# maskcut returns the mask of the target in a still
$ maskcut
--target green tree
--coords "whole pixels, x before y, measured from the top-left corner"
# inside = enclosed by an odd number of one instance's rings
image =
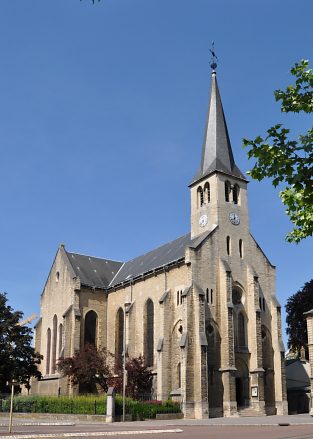
[[[307,351],[307,331],[306,320],[304,313],[313,309],[313,279],[304,284],[303,288],[289,298],[285,307],[287,315],[286,321],[287,323],[288,347],[297,353],[303,345]]]
[[[266,138],[259,136],[253,140],[243,139],[244,146],[249,148],[248,157],[256,159],[255,165],[248,173],[252,178],[260,181],[267,177],[271,179],[275,188],[280,184],[284,186],[279,195],[286,208],[286,212],[294,226],[293,230],[286,235],[287,242],[299,243],[303,239],[313,234],[313,126],[296,140],[289,139],[289,129],[285,128],[279,123],[268,129]],[[276,101],[281,101],[281,112],[308,113],[313,113],[313,72],[307,60],[301,60],[300,63],[296,63],[290,71],[295,78],[295,84],[289,86],[284,90],[276,90],[274,93]]]
[[[96,393],[98,385],[102,388],[104,392],[107,392],[109,379],[112,377],[111,369],[107,365],[107,352],[105,348],[98,348],[88,343],[82,350],[75,353],[73,357],[64,358],[59,359],[58,364],[58,368],[63,376],[68,376],[72,384],[79,385],[79,389],[81,393]]]
[[[40,379],[41,375],[37,368],[40,363],[42,356],[35,352],[34,348],[31,346],[32,342],[32,330],[26,326],[18,325],[24,313],[18,311],[14,311],[11,307],[7,305],[7,298],[5,293],[0,293],[0,392],[7,392],[9,389],[6,384],[7,381],[15,380],[29,388],[31,377],[36,377]]]

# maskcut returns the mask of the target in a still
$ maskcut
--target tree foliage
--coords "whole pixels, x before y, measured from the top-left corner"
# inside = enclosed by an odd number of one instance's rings
[[[141,355],[138,357],[129,357],[126,361],[126,370],[127,374],[126,389],[126,395],[135,399],[141,398],[144,395],[150,395],[152,388],[153,374],[152,376],[151,369],[146,364],[145,358]],[[117,376],[113,377],[111,381],[115,388],[118,393],[122,393],[123,377],[123,370],[121,366],[117,372]]]
[[[114,372],[109,365],[114,356],[104,348],[97,348],[93,345],[87,344],[81,351],[77,351],[72,357],[58,359],[58,369],[63,376],[67,376],[73,385],[78,385],[80,393],[96,393],[99,387],[106,393],[109,386],[114,386],[117,393],[122,393],[123,387],[123,369],[122,364],[118,366]],[[131,397],[136,398],[143,394],[149,394],[151,391],[153,379],[150,368],[146,366],[145,361],[143,356],[133,358],[129,357],[126,362],[127,379],[126,394]]]
[[[304,284],[303,288],[296,293],[287,300],[286,309],[287,316],[286,320],[287,324],[288,346],[291,350],[299,352],[300,348],[304,346],[307,352],[307,332],[306,319],[303,313],[313,309],[313,279]]]
[[[5,293],[0,293],[0,392],[7,392],[9,389],[5,382],[15,380],[19,383],[24,384],[29,388],[31,377],[36,377],[40,379],[41,375],[37,367],[43,357],[36,352],[32,346],[32,331],[29,327],[18,325],[24,313],[18,311],[14,311],[7,303],[7,298]]]
[[[72,384],[79,385],[79,388],[82,393],[93,393],[97,391],[97,385],[106,393],[108,389],[108,382],[112,375],[110,368],[107,365],[107,351],[103,348],[98,348],[88,343],[82,350],[75,353],[73,357],[63,358],[59,359],[58,364],[58,368],[63,376],[68,376]]]
[[[287,234],[286,241],[298,243],[303,239],[312,235],[313,231],[313,126],[296,140],[289,139],[290,130],[286,128],[281,124],[277,124],[268,129],[266,138],[259,136],[253,140],[243,139],[244,146],[249,148],[248,157],[256,159],[255,166],[247,173],[254,179],[260,181],[267,177],[271,179],[274,187],[283,184],[284,188],[280,192],[280,197],[286,208],[286,212],[294,226],[293,230]],[[301,60],[300,63],[296,63],[290,71],[295,78],[295,84],[289,86],[284,90],[276,90],[274,93],[276,101],[281,101],[281,112],[308,113],[313,113],[313,72],[307,60]]]

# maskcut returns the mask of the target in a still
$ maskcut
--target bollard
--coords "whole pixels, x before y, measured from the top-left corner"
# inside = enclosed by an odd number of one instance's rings
[[[107,394],[106,414],[106,422],[110,423],[113,422],[114,422],[115,412],[115,391],[114,387],[109,387]]]

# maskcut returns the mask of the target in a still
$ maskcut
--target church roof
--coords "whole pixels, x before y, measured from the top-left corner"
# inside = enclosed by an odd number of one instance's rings
[[[82,285],[98,288],[106,288],[124,263],[116,261],[78,254],[74,253],[66,252],[68,258],[75,273],[80,280]]]
[[[233,155],[223,108],[217,82],[215,70],[212,74],[211,92],[209,108],[202,151],[201,165],[193,180],[193,183],[212,173],[212,172],[219,171],[242,179],[246,179],[235,163]]]
[[[151,251],[135,258],[127,262],[125,262],[116,276],[112,281],[110,285],[111,286],[117,285],[124,281],[126,281],[148,272],[172,263],[184,257],[186,247],[192,244],[190,233],[182,236]]]
[[[196,248],[218,227],[214,224],[211,229],[192,239],[190,233],[182,236],[155,249],[124,263],[75,253],[65,252],[76,276],[80,279],[82,285],[104,289],[110,288],[158,269],[184,259],[186,247]]]

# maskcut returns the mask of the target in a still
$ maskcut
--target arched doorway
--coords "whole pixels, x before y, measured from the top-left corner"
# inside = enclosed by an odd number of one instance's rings
[[[250,388],[249,381],[249,371],[247,365],[244,360],[240,359],[236,359],[236,370],[237,368],[236,375],[236,395],[237,407],[244,407],[249,406],[250,399],[250,395],[249,388]]]

